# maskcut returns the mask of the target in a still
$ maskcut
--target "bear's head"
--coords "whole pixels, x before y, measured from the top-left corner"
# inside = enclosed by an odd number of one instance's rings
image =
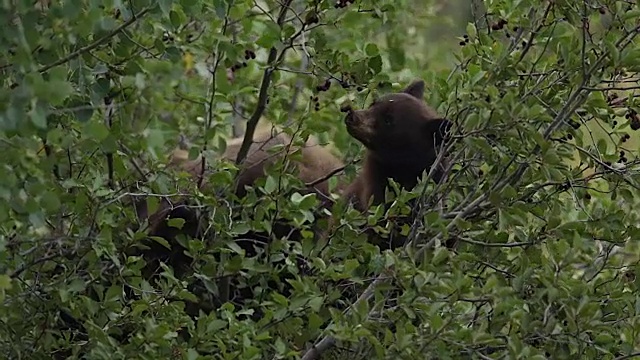
[[[373,102],[369,108],[360,110],[347,109],[345,123],[349,134],[359,141],[368,149],[368,153],[378,162],[390,165],[397,164],[398,167],[411,168],[417,170],[429,168],[436,159],[436,151],[445,138],[452,125],[450,121],[441,117],[430,107],[423,100],[425,85],[424,81],[418,80],[413,82],[401,92],[384,95]]]

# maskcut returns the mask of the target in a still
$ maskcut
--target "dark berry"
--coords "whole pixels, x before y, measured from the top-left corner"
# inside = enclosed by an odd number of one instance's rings
[[[614,119],[613,124],[614,127],[617,126],[618,122],[617,124],[617,120],[616,122]]]
[[[469,38],[467,34],[463,35],[464,38],[467,39]]]
[[[363,90],[363,87],[359,86],[358,85],[357,90],[359,92]]]
[[[591,199],[591,195],[589,193],[585,193],[585,199],[589,200]]]
[[[600,14],[605,14],[606,12],[604,7],[600,7],[599,10]]]
[[[463,46],[467,43],[464,41],[460,41],[459,44],[461,46]]]
[[[568,140],[572,140],[573,139],[573,135],[571,134],[567,134],[567,138]]]
[[[483,176],[484,174],[485,173],[481,170],[479,170],[478,173],[479,176]]]
[[[249,65],[245,62],[243,62],[242,65],[243,67],[247,67]]]

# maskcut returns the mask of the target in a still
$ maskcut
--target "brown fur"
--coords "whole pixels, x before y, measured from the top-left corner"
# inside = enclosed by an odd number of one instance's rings
[[[272,135],[270,131],[264,130],[256,133],[246,159],[241,165],[236,178],[235,193],[239,198],[246,195],[245,186],[251,186],[264,175],[265,167],[283,158],[285,154],[299,149],[301,153],[301,161],[292,160],[297,169],[299,179],[306,183],[312,183],[343,166],[342,162],[327,149],[309,140],[303,147],[294,146],[286,147],[291,143],[291,139],[283,133]],[[179,278],[191,267],[191,258],[184,254],[185,248],[176,241],[176,236],[181,234],[194,238],[201,238],[201,230],[203,226],[197,211],[189,207],[189,198],[182,198],[173,203],[163,200],[158,211],[147,216],[144,202],[138,209],[139,215],[149,220],[149,235],[161,237],[168,241],[172,248],[171,252],[153,240],[145,243],[151,248],[144,253],[147,260],[147,277],[157,269],[159,259],[171,265]],[[201,179],[202,169],[202,156],[189,161],[187,151],[178,148],[174,150],[169,163],[170,168],[183,170],[189,172],[196,183],[201,181],[201,191],[207,192],[212,190],[206,182],[206,176]],[[319,182],[312,188],[300,192],[305,193],[315,192],[324,207],[332,203],[329,188],[328,179]],[[257,243],[268,241],[268,234],[251,233],[243,236],[255,241],[238,243],[245,251],[247,256],[253,256],[255,252],[253,246]],[[234,161],[240,149],[243,139],[230,139],[222,158]],[[275,236],[280,237],[288,235],[295,239],[296,235],[295,230],[285,224],[275,223],[274,228]],[[185,222],[181,230],[167,225],[167,218],[183,218]],[[268,150],[280,145],[285,145],[280,150],[274,153]]]
[[[437,150],[444,139],[444,135],[451,125],[450,121],[442,118],[423,101],[425,83],[418,79],[401,92],[386,95],[375,101],[368,109],[358,110],[348,109],[345,122],[349,134],[367,147],[363,167],[357,177],[343,192],[342,197],[352,204],[361,212],[365,212],[370,204],[377,205],[384,203],[385,191],[388,186],[388,179],[392,179],[404,189],[409,190],[414,188],[425,170],[429,172],[437,157]],[[436,182],[440,182],[443,174],[442,162],[433,177]],[[400,239],[387,246],[380,243],[381,248],[394,248],[400,245],[405,239]]]
[[[292,139],[287,135],[281,132],[274,134],[269,130],[265,129],[255,134],[253,143],[248,153],[246,160],[242,163],[237,182],[235,192],[240,198],[246,194],[245,187],[253,185],[256,180],[264,176],[265,167],[281,159],[287,152],[290,154],[299,149],[302,156],[302,161],[295,164],[300,178],[304,183],[311,183],[328,174],[332,171],[343,166],[343,162],[330,152],[310,139],[306,143],[302,148],[292,145],[287,150],[286,146],[292,144]],[[194,160],[188,160],[186,151],[181,149],[175,149],[169,162],[171,167],[183,169],[191,173],[194,178],[198,178],[202,170],[202,156]],[[222,156],[226,160],[235,161],[240,149],[243,139],[238,137],[228,141],[226,150]],[[325,196],[329,195],[328,179],[318,183],[314,187],[316,191]],[[276,146],[285,146],[275,154],[269,151]]]

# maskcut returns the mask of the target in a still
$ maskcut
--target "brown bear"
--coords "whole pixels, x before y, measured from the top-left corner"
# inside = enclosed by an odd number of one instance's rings
[[[146,199],[136,197],[131,199],[138,216],[143,220],[148,220],[148,235],[161,237],[171,245],[171,251],[154,240],[145,239],[144,243],[148,248],[141,251],[137,248],[131,248],[127,250],[128,255],[142,255],[148,263],[142,271],[143,278],[152,282],[159,269],[159,260],[173,267],[175,277],[181,279],[191,269],[192,258],[185,254],[185,248],[175,239],[180,235],[202,239],[202,222],[198,211],[191,205],[188,197],[174,199],[162,198],[157,210],[149,215]],[[237,177],[236,194],[241,197],[246,194],[245,186],[252,186],[258,178],[264,176],[265,166],[283,157],[284,153],[290,153],[297,149],[301,151],[301,161],[294,161],[301,180],[306,183],[317,183],[304,193],[315,192],[322,196],[323,203],[329,204],[330,194],[327,175],[342,167],[343,163],[326,148],[314,143],[311,139],[301,147],[293,146],[274,155],[267,150],[279,145],[288,145],[292,140],[284,134],[271,135],[270,131],[263,130],[255,134],[253,143]],[[203,191],[213,191],[213,187],[209,187],[204,176],[200,182],[203,167],[202,159],[189,160],[185,150],[177,148],[173,153],[170,160],[170,168],[185,170],[190,173],[195,184]],[[200,296],[206,292],[200,290],[202,285],[195,282],[190,284],[189,289],[192,293],[199,295],[199,303],[194,303],[184,298],[186,314],[197,316],[202,309],[206,314],[220,305],[219,300]],[[74,317],[66,310],[60,309],[62,324],[61,329],[73,329],[81,335],[75,338],[85,340],[87,332],[81,320]],[[241,145],[243,139],[231,139],[225,152],[222,156],[226,159],[234,161]],[[119,342],[125,342],[136,325],[126,324],[110,335]],[[169,226],[168,219],[182,218],[185,222],[181,228]],[[252,290],[245,288],[236,291],[241,297],[240,301],[252,296]],[[133,287],[125,286],[125,293],[128,298],[136,298]],[[178,331],[184,340],[188,340],[189,334],[183,329]],[[286,235],[287,226],[282,226],[279,236]],[[247,234],[244,238],[257,237],[261,234]],[[90,295],[92,299],[98,300],[98,296],[93,291]],[[246,248],[247,255],[251,256],[251,249]],[[253,317],[259,317],[260,313],[256,311]]]
[[[299,160],[293,160],[299,177],[305,184],[314,184],[300,193],[316,193],[321,203],[321,208],[328,208],[332,203],[327,175],[344,166],[342,162],[326,148],[314,143],[311,138],[302,146],[290,146],[292,139],[284,133],[272,134],[271,130],[263,130],[256,133],[246,159],[240,166],[236,179],[235,194],[240,198],[246,195],[245,187],[254,185],[257,180],[264,176],[266,167],[296,150],[301,150]],[[186,249],[175,239],[180,234],[195,238],[201,238],[204,227],[198,212],[195,208],[189,206],[190,202],[187,197],[173,201],[163,199],[157,211],[151,214],[147,214],[145,202],[140,203],[137,209],[140,217],[149,221],[148,235],[164,238],[171,246],[171,250],[152,240],[144,241],[149,249],[143,252],[147,262],[144,276],[151,276],[158,268],[160,260],[172,266],[177,277],[188,271],[191,265],[191,258],[184,253]],[[189,172],[196,183],[200,183],[201,191],[212,191],[205,177],[201,178],[203,167],[202,156],[190,161],[186,150],[175,149],[170,160],[170,168],[179,169]],[[257,254],[253,246],[268,243],[268,234],[252,232],[241,237],[247,241],[238,241],[238,245],[245,250],[245,255],[249,257]],[[276,237],[289,236],[289,239],[296,240],[298,234],[292,226],[277,222],[272,229]],[[239,138],[229,140],[223,158],[234,162],[244,139]],[[168,219],[182,218],[185,222],[180,229],[169,226]],[[285,145],[275,153],[268,151],[279,145]],[[316,216],[320,216],[321,212],[317,211]],[[243,299],[249,293],[241,295]]]
[[[345,122],[348,133],[366,147],[363,167],[355,179],[342,194],[343,198],[361,212],[367,211],[369,204],[376,205],[382,204],[385,199],[385,191],[388,187],[388,179],[392,179],[404,189],[411,190],[416,186],[424,171],[429,172],[437,157],[437,152],[450,130],[452,123],[439,115],[423,101],[425,82],[417,79],[401,92],[388,94],[375,100],[368,109],[359,110],[347,109]],[[396,235],[390,243],[384,244],[380,241],[371,240],[383,249],[400,247],[405,240]],[[443,178],[444,162],[440,162],[439,167],[434,171],[433,180],[439,183]]]

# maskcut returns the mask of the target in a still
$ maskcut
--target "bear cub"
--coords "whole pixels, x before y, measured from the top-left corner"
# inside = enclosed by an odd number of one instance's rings
[[[355,110],[348,107],[345,122],[348,133],[366,147],[363,167],[354,181],[345,190],[341,196],[361,212],[367,211],[370,200],[374,206],[384,203],[385,191],[388,185],[388,179],[392,179],[404,189],[411,190],[417,185],[424,171],[429,172],[437,158],[440,145],[445,141],[452,126],[451,121],[441,117],[423,101],[425,82],[417,79],[401,92],[388,94],[376,99],[367,109]],[[444,161],[441,161],[433,176],[433,180],[439,182],[443,179]],[[396,239],[390,244],[377,244],[382,248],[395,248],[402,245],[405,239]]]

